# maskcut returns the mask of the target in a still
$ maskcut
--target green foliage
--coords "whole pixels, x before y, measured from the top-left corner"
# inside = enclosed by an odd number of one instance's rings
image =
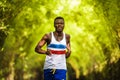
[[[30,79],[34,80],[43,79],[43,67],[45,55],[38,54],[34,52],[34,49],[36,45],[43,35],[52,31],[54,31],[54,27],[53,22],[55,17],[58,16],[63,16],[65,19],[65,32],[71,35],[71,43],[72,53],[69,59],[67,59],[68,69],[68,80],[72,80],[86,78],[83,80],[96,80],[94,75],[98,75],[99,80],[103,80],[105,79],[110,80],[110,78],[106,76],[111,75],[110,73],[109,75],[109,69],[112,70],[115,66],[116,70],[115,71],[113,70],[112,72],[118,73],[117,70],[120,71],[118,65],[119,65],[120,53],[119,49],[120,41],[120,31],[119,33],[120,27],[120,18],[119,13],[120,15],[119,6],[120,8],[119,0],[106,0],[108,1],[100,0],[85,0],[87,1],[81,0],[56,0],[58,1],[52,0],[23,0],[25,1],[17,0],[1,0],[0,3],[0,63],[2,63],[2,65],[0,65],[0,79],[5,80],[5,79],[14,80],[30,80]],[[112,78],[116,77],[113,74]],[[44,49],[46,49],[45,46]]]

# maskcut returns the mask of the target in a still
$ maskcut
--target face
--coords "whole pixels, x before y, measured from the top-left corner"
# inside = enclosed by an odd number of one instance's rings
[[[55,30],[58,32],[62,32],[64,28],[64,20],[62,19],[56,19],[54,23]]]

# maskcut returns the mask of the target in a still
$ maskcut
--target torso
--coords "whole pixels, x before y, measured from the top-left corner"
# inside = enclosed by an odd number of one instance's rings
[[[65,33],[61,36],[63,37],[59,37],[57,38],[55,34],[53,33],[55,32],[49,34],[52,36],[49,36],[49,43],[47,47],[47,49],[49,49],[50,50],[52,54],[50,55],[46,55],[45,66],[44,64],[44,69],[51,69],[55,68],[56,69],[66,69],[66,59],[65,55],[66,51],[66,37]]]

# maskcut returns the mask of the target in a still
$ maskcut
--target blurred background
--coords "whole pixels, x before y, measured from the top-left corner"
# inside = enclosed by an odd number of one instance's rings
[[[45,56],[45,55],[35,53],[34,49],[36,45],[43,35],[52,31],[54,31],[54,26],[53,22],[55,17],[60,16],[64,17],[65,21],[65,27],[64,32],[65,32],[71,35],[71,44],[72,52],[71,56],[67,59],[67,65],[68,69],[67,76],[67,80],[120,80],[120,24],[120,1],[118,0],[0,0],[0,80],[43,80],[43,67]],[[46,47],[43,48],[46,49]]]

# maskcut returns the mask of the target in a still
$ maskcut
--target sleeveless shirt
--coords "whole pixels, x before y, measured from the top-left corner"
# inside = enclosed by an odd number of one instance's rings
[[[50,50],[52,54],[50,55],[46,55],[45,64],[44,65],[44,69],[65,69],[66,71],[66,55],[65,57],[66,49],[66,37],[64,32],[63,35],[63,39],[61,41],[57,41],[54,36],[53,32],[51,32],[51,41],[49,45],[48,44],[47,49],[49,49]]]

